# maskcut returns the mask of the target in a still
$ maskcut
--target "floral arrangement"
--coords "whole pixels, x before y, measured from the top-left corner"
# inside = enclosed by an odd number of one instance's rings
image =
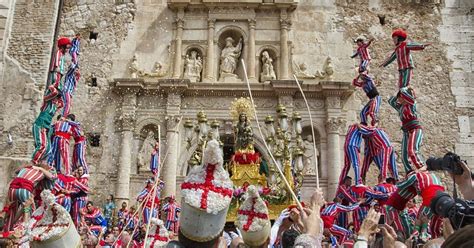
[[[257,152],[252,152],[254,153],[248,152],[240,152],[238,151],[233,155],[232,160],[233,162],[237,164],[255,164],[259,163],[260,158],[260,154]]]

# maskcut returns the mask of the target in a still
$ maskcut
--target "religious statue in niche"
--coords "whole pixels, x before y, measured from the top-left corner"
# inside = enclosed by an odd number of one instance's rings
[[[220,72],[221,78],[223,78],[229,76],[236,77],[235,72],[237,66],[238,60],[241,54],[243,40],[240,38],[238,43],[235,47],[233,44],[235,40],[231,37],[229,37],[225,39],[226,44],[224,49],[222,50],[220,58]]]
[[[314,174],[318,164],[319,151],[318,150],[314,150],[313,143],[313,139],[312,135],[308,135],[304,141],[303,144],[304,144],[304,148],[303,161],[304,167],[303,171],[307,174]]]
[[[270,56],[268,52],[267,50],[263,51],[261,60],[262,64],[262,70],[260,74],[260,81],[263,82],[276,79],[276,77],[272,62],[273,62],[273,60]]]
[[[150,161],[150,154],[152,154],[152,152],[156,143],[155,135],[153,131],[149,131],[142,145],[138,155],[138,162],[139,170],[141,171],[148,170]]]
[[[188,79],[192,82],[199,82],[201,79],[201,72],[203,67],[202,64],[202,58],[199,56],[197,51],[193,50],[190,52],[191,53],[186,55],[184,69],[184,79]]]

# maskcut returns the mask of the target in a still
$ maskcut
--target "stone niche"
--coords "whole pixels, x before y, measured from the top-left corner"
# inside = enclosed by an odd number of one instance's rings
[[[168,7],[175,13],[174,37],[171,48],[174,52],[172,57],[173,79],[188,79],[193,83],[201,82],[214,83],[244,83],[244,73],[242,59],[246,65],[248,78],[252,82],[268,82],[272,80],[285,80],[290,79],[291,43],[288,34],[291,28],[293,10],[297,7],[297,1],[289,0],[276,0],[270,1],[258,0],[236,1],[196,0],[168,0]]]

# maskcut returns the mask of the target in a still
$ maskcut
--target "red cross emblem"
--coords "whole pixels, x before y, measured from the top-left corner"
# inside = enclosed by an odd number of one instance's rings
[[[206,169],[206,173],[205,180],[203,183],[198,183],[186,182],[182,183],[181,187],[182,191],[184,189],[195,189],[195,190],[199,189],[203,190],[200,207],[203,209],[207,209],[207,200],[209,192],[214,192],[219,194],[225,197],[232,197],[233,190],[222,187],[218,187],[212,184],[212,180],[214,180],[214,173],[217,164],[208,164]]]
[[[268,219],[268,215],[264,213],[258,213],[254,211],[255,199],[254,197],[252,200],[252,205],[251,210],[240,210],[239,209],[238,214],[247,216],[247,223],[243,226],[243,230],[246,231],[248,231],[252,223],[254,218]]]

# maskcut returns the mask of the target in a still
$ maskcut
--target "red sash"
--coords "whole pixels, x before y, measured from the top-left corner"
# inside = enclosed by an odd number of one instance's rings
[[[71,134],[66,132],[55,132],[55,136],[56,136],[67,139],[68,141],[71,137]]]
[[[331,228],[334,224],[334,222],[336,218],[335,216],[321,216],[321,220],[322,219],[324,224],[324,228]]]
[[[10,185],[10,189],[25,189],[31,192],[33,192],[34,187],[33,182],[24,178],[19,177],[15,177],[17,178],[14,178]]]

